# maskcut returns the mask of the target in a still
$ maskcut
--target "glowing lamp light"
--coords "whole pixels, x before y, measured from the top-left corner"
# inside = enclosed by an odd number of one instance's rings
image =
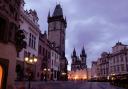
[[[45,67],[44,71],[48,70],[46,69]]]
[[[108,81],[110,78],[108,75],[107,77]]]
[[[112,80],[114,80],[114,77],[112,77]]]
[[[66,73],[62,73],[62,75],[66,75]]]
[[[74,78],[75,80],[79,79],[78,76],[75,76]]]
[[[85,77],[84,75],[83,80],[87,79],[86,75]]]
[[[116,75],[114,74],[113,74],[114,76]]]
[[[47,70],[50,71],[50,69]]]
[[[37,58],[34,58],[34,62],[37,62]]]
[[[28,61],[31,63],[33,63],[33,60],[31,59]]]
[[[25,58],[26,63],[29,59],[28,57],[25,57]]]

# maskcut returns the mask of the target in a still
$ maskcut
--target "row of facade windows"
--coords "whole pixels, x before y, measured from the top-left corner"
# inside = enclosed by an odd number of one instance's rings
[[[117,63],[124,62],[124,56],[118,56],[111,58],[114,60],[110,60],[112,64],[113,63]]]
[[[108,58],[104,58],[106,59],[100,59],[100,63],[104,63],[108,62]]]
[[[36,49],[36,37],[34,36],[30,33],[29,38],[29,47],[32,47],[30,48]]]
[[[52,60],[54,59],[52,59],[51,63],[52,61],[52,67],[55,66],[57,67],[58,65],[58,63],[57,59]]]
[[[18,31],[18,28],[15,23],[11,22],[8,22],[4,19],[0,17],[0,41],[7,42],[9,41],[14,42],[15,40],[15,33],[17,29]]]
[[[56,60],[57,59],[59,58],[59,55],[56,55],[58,54],[52,51],[51,55],[52,54],[53,57],[54,55]]]
[[[31,52],[24,51],[24,58],[27,57],[34,57],[36,55],[29,53]]]
[[[39,48],[39,54],[43,56],[47,56],[45,57],[50,58],[50,52],[46,49],[40,45]]]
[[[112,72],[110,73],[117,72],[125,71],[125,67],[124,64],[120,64],[122,65],[111,66],[110,68],[110,72]]]
[[[106,69],[100,69],[100,74],[99,72],[100,75],[104,74],[108,74],[108,68],[104,68]]]

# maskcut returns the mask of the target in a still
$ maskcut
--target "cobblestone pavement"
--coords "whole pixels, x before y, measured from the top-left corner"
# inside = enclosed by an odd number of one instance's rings
[[[64,81],[63,82],[61,81],[57,82],[59,81],[55,82],[57,81],[53,82],[32,82],[31,85],[31,89],[124,89],[122,88],[116,87],[109,84],[110,83],[98,82],[93,82],[79,81],[66,81],[68,82]],[[24,83],[26,84],[26,88],[24,89],[28,89],[28,83]],[[17,86],[19,86],[18,84]],[[17,89],[19,89],[18,87]]]

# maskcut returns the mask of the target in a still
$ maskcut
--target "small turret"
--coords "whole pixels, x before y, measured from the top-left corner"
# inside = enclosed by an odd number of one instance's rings
[[[47,39],[47,33],[48,32],[44,31],[43,37]]]
[[[73,55],[71,56],[76,57],[76,51],[74,47],[73,54]]]
[[[21,4],[20,7],[21,11],[25,11],[24,10],[25,1],[23,0],[21,0]]]

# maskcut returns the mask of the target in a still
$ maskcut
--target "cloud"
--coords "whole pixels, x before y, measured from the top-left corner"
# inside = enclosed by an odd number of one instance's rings
[[[74,47],[76,47],[79,56],[79,54],[84,44],[86,51],[86,52],[88,56],[87,61],[89,68],[92,60],[96,60],[100,55],[103,51],[111,51],[111,47],[114,46],[117,41],[121,41],[126,44],[128,44],[128,35],[127,37],[128,29],[128,3],[127,5],[128,1],[126,0],[74,0],[61,0],[60,2],[62,6],[64,14],[67,18],[68,24],[68,26],[66,30],[66,55],[69,61],[69,64],[71,64],[71,54],[73,50]],[[36,9],[40,19],[39,22],[42,31],[47,30],[47,15],[50,8],[51,13],[52,13],[55,7],[56,3],[56,1],[52,0],[38,0],[38,2],[35,0],[25,0],[26,4],[26,6],[24,7],[29,8]]]

